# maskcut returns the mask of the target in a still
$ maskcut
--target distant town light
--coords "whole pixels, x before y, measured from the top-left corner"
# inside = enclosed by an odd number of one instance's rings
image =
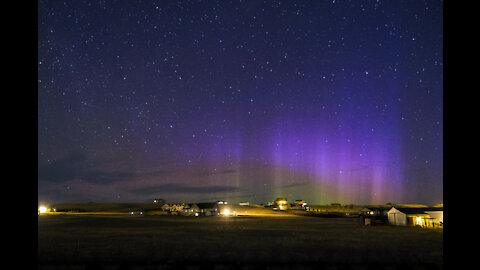
[[[230,214],[230,210],[229,209],[225,209],[223,213],[225,215],[229,215]]]
[[[200,214],[196,213],[195,212],[195,216],[198,216]]]
[[[39,212],[42,213],[46,213],[47,212],[47,208],[44,206],[40,206],[39,208]]]

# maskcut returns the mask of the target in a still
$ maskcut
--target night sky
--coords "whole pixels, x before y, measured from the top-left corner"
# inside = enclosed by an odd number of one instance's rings
[[[38,6],[38,200],[44,202],[147,202],[159,197],[169,201],[197,202],[224,199],[234,202],[265,203],[281,196],[289,200],[304,199],[310,204],[347,203],[357,204],[412,203],[434,204],[443,203],[443,1],[256,1],[252,0],[220,1],[49,1],[39,0]]]

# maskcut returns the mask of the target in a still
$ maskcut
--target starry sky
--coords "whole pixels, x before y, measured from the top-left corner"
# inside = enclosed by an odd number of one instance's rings
[[[303,199],[312,204],[340,203],[345,204],[421,203],[432,204],[443,202],[443,1],[350,1],[346,0],[312,1],[197,0],[181,1],[53,1],[39,0],[38,5],[38,200],[45,202],[147,202],[157,197],[172,201],[196,202],[223,199],[235,202],[265,203],[281,196],[290,200]]]

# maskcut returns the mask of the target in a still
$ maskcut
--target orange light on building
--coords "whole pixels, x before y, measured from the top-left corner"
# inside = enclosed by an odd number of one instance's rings
[[[416,224],[418,225],[422,225],[422,218],[420,217],[416,217]]]

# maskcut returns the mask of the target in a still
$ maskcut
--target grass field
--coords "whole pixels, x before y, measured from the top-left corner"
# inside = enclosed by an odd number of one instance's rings
[[[281,216],[263,217],[258,216],[230,217],[140,216],[118,215],[105,215],[40,215],[38,221],[38,247],[39,269],[176,269],[181,266],[185,269],[443,269],[443,235],[441,231],[409,227],[379,226],[366,227],[353,218],[330,218]]]

